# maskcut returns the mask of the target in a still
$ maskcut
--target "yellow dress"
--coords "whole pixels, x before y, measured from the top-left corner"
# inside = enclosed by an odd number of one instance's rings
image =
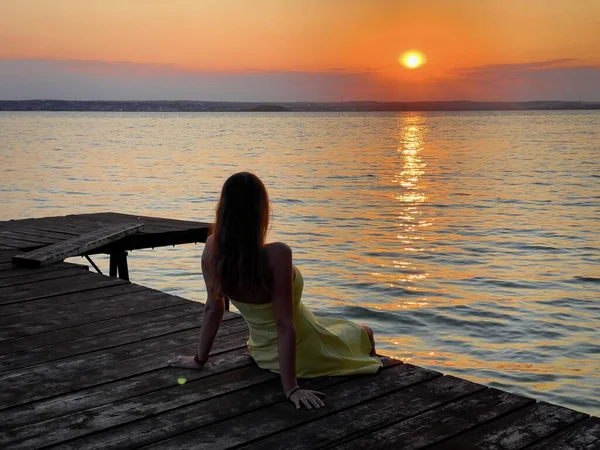
[[[296,334],[296,375],[301,378],[309,378],[323,376],[338,376],[375,373],[382,365],[380,358],[369,356],[371,345],[367,332],[356,323],[342,319],[328,318],[318,318],[300,302],[304,283],[300,271],[294,266],[295,276],[293,291],[294,302],[293,317]],[[259,367],[279,373],[276,319],[272,303],[255,305],[238,302],[231,300],[232,304],[239,310],[249,327],[248,349]]]

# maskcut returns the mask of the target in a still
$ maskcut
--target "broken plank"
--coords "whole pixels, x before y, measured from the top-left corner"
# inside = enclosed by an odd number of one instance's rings
[[[58,262],[62,262],[65,258],[84,254],[98,248],[119,240],[125,237],[136,233],[143,229],[143,224],[121,224],[104,228],[45,247],[42,249],[24,254],[17,255],[13,257],[13,263],[21,266],[30,267],[44,267]]]

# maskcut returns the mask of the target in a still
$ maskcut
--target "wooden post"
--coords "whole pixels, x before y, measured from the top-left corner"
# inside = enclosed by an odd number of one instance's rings
[[[129,281],[129,276],[127,260],[127,251],[116,251],[111,253],[110,254],[110,271],[109,275],[112,277],[118,277],[125,280]]]
[[[114,252],[116,253],[110,253],[109,274],[110,277],[117,277],[118,263],[118,253]]]
[[[118,268],[118,274],[121,279],[129,281],[129,276],[127,258],[128,253],[124,250],[119,257]]]

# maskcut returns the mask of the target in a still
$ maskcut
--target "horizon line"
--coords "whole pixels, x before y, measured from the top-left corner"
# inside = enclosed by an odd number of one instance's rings
[[[89,99],[82,100],[66,99],[38,98],[31,99],[20,99],[16,100],[4,99],[0,99],[0,102],[9,102],[13,103],[22,102],[74,102],[121,103],[135,102],[136,103],[179,103],[183,102],[194,103],[216,103],[239,104],[261,104],[265,105],[272,104],[351,104],[361,103],[390,104],[412,104],[435,103],[487,103],[510,104],[541,103],[600,103],[600,100],[521,100],[517,101],[503,100],[464,100],[460,99],[452,100],[419,100],[415,101],[393,100],[348,100],[326,101],[305,101],[301,100],[287,101],[268,100],[262,101],[245,101],[223,100],[186,100],[182,99],[174,100],[137,100],[129,99],[111,100]]]

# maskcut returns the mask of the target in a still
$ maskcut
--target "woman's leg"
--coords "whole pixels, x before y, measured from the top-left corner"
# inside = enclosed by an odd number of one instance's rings
[[[361,327],[365,330],[368,335],[372,348],[372,349],[369,355],[372,356],[376,356],[376,353],[374,335],[373,330],[369,327],[365,325],[361,325]]]

